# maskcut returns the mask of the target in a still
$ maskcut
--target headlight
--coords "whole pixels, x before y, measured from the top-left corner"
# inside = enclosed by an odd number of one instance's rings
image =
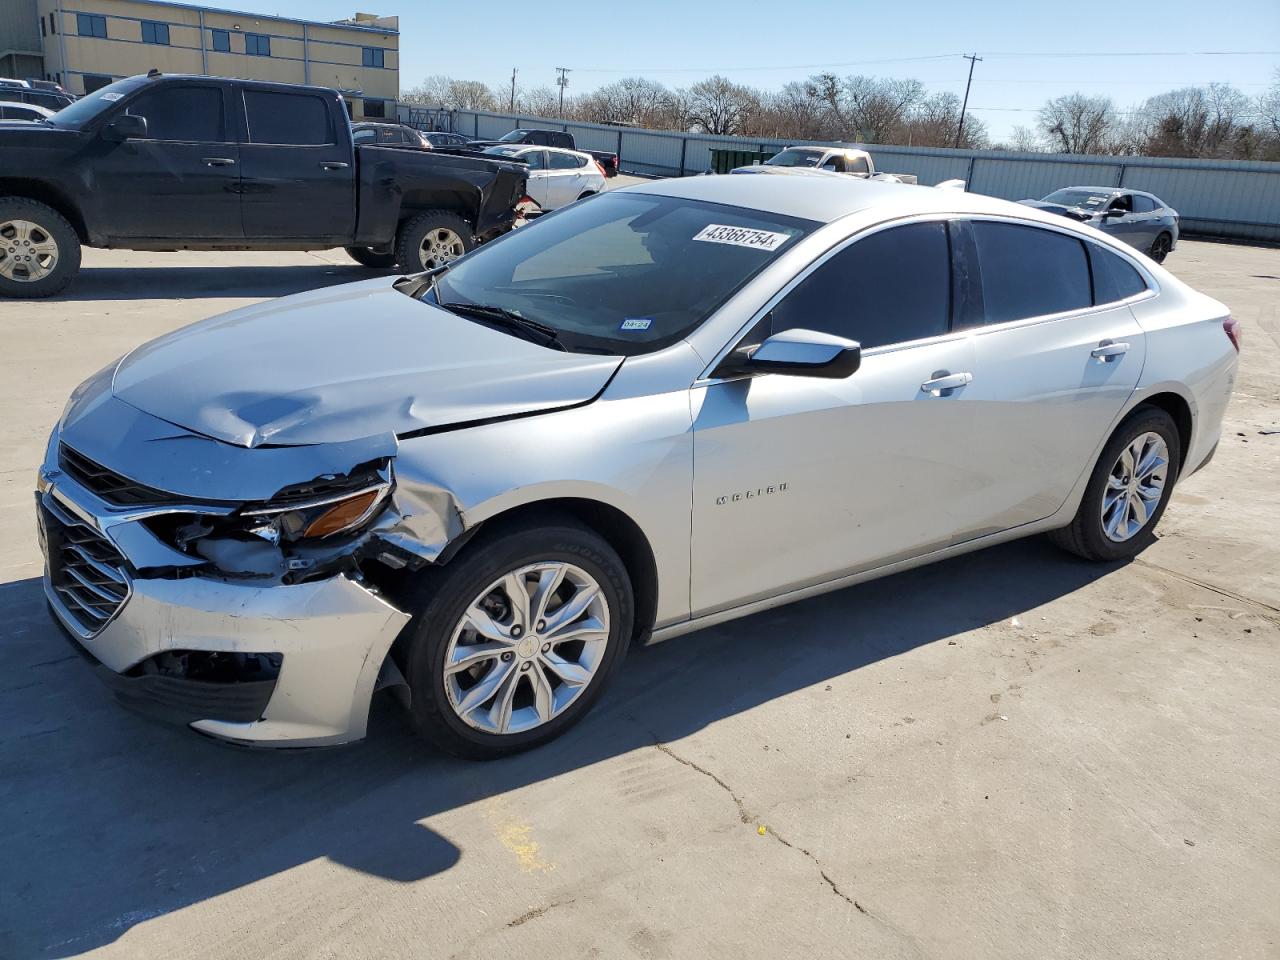
[[[356,531],[371,519],[383,504],[391,489],[391,482],[382,482],[359,490],[302,501],[287,505],[269,506],[244,511],[239,515],[256,522],[249,531],[266,539],[290,542],[307,539],[319,539]]]

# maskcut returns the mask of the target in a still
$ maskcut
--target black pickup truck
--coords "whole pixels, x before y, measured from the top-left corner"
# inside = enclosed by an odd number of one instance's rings
[[[527,182],[524,165],[494,158],[436,153],[404,147],[354,145],[349,121],[338,91],[326,88],[193,76],[162,76],[154,72],[104,86],[40,123],[0,122],[0,297],[42,297],[63,290],[79,269],[81,245],[141,250],[324,249],[342,245],[362,265],[414,272],[439,265],[510,229]]]
[[[511,131],[498,140],[476,140],[465,145],[469,148],[474,149],[500,145],[521,144],[556,147],[587,153],[600,163],[607,179],[618,175],[620,158],[617,152],[588,150],[576,147],[573,135],[562,131],[539,129],[522,128]]]

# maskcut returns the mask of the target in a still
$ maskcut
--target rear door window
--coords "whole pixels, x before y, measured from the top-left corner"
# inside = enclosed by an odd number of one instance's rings
[[[220,88],[199,86],[164,86],[144,93],[128,105],[125,112],[130,115],[142,117],[147,120],[147,140],[193,142],[226,142],[222,92]]]
[[[795,328],[814,330],[857,341],[864,349],[943,335],[949,330],[951,280],[949,247],[945,222],[926,222],[884,229],[856,241],[826,260],[774,307],[772,333]]]
[[[1087,308],[1093,303],[1088,262],[1082,241],[1067,235],[1036,227],[987,221],[972,221],[972,230],[979,264],[986,323],[995,324]]]
[[[563,170],[576,169],[580,166],[578,158],[570,154],[549,151],[550,165],[550,169],[557,170]]]
[[[298,145],[327,145],[335,142],[327,101],[317,96],[258,90],[245,90],[243,94],[250,142],[256,143]]]

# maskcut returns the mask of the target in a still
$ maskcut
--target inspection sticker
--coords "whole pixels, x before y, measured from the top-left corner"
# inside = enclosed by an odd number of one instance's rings
[[[103,94],[101,98],[102,99],[109,102],[114,102],[120,100],[124,95],[123,93],[115,92],[109,92]]]
[[[720,243],[771,251],[776,250],[790,238],[788,234],[748,228],[714,224],[709,224],[692,238],[697,241]]]
[[[619,329],[624,331],[635,330],[646,330],[650,328],[653,318],[649,317],[640,317],[638,318],[624,318]]]

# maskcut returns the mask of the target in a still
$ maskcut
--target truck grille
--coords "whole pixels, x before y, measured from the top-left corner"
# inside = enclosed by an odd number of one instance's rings
[[[107,624],[127,599],[130,589],[125,560],[113,544],[95,529],[72,515],[49,497],[44,497],[40,505],[44,543],[49,581],[67,615],[73,619],[85,637],[96,635]]]
[[[185,502],[184,498],[138,483],[103,466],[76,451],[64,443],[59,444],[59,465],[69,475],[103,500],[118,506],[128,506]]]

